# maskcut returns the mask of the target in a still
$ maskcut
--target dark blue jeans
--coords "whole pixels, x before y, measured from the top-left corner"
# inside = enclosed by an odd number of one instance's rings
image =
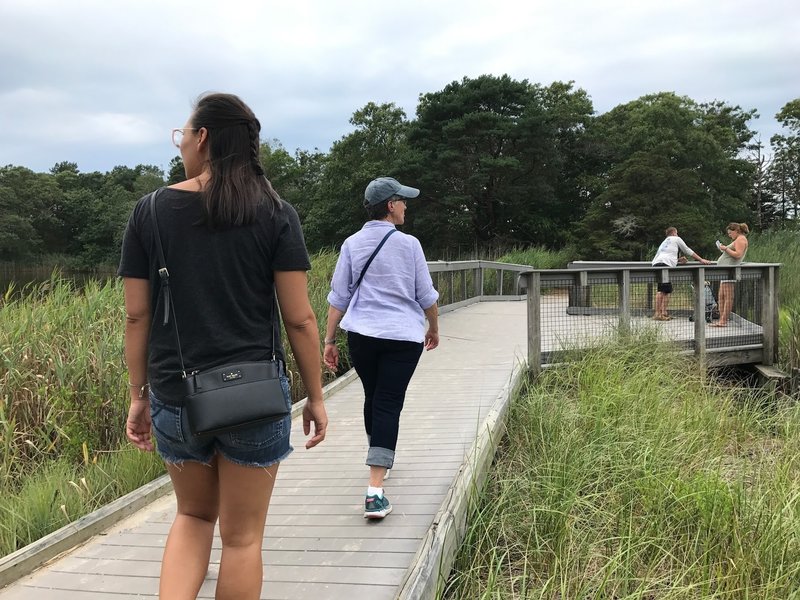
[[[367,457],[366,465],[392,468],[399,430],[399,419],[403,407],[406,391],[420,358],[423,348],[423,343],[375,338],[348,332],[349,351],[354,367],[362,382],[365,394],[364,411],[364,423],[370,446]]]

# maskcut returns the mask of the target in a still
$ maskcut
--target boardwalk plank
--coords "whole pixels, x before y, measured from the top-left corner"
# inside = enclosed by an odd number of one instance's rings
[[[388,567],[403,568],[407,566],[413,552],[380,552],[346,551],[290,550],[264,550],[262,554],[265,565],[274,566],[313,566]],[[113,559],[108,559],[111,548],[104,546],[96,545],[75,551],[73,557],[83,559],[102,559],[118,561],[124,563],[131,561],[160,561],[163,554],[163,547],[113,547]],[[212,564],[219,564],[221,551],[218,547],[212,550],[210,559]]]
[[[312,515],[308,514],[280,515],[269,515],[267,521],[269,529],[280,527],[292,528],[315,527],[315,534],[320,536],[329,537],[323,533],[331,528],[343,528],[372,529],[377,526],[388,526],[388,521],[380,523],[364,519],[360,511],[349,509],[344,514],[332,515]],[[414,515],[403,512],[399,512],[396,519],[392,519],[392,526],[413,527],[427,527],[431,521],[430,515]],[[146,524],[136,528],[139,533],[165,535],[169,532],[170,522],[160,520],[154,521],[148,520]]]
[[[395,566],[383,566],[367,565],[351,566],[315,564],[313,569],[306,568],[307,564],[293,565],[272,562],[265,567],[264,580],[272,582],[289,582],[302,580],[309,582],[334,583],[352,583],[370,585],[398,585],[405,572],[405,565]],[[83,582],[115,576],[140,580],[147,579],[157,579],[160,571],[160,560],[152,561],[127,561],[68,557],[53,567],[50,572],[71,586],[77,581]],[[217,580],[220,562],[213,562],[210,566],[206,580]],[[117,588],[109,587],[106,591],[112,592]],[[150,586],[149,580],[146,585]]]
[[[308,515],[360,515],[362,504],[361,500],[339,501],[333,502],[326,498],[326,503],[321,503],[304,507],[303,512]],[[435,513],[439,505],[435,502],[422,502],[420,498],[410,498],[402,503],[402,508],[398,508],[398,514],[411,515],[429,515]],[[280,515],[289,516],[297,514],[296,502],[291,502],[287,500],[284,504],[272,502],[269,508],[269,515]],[[175,513],[146,519],[150,522],[166,522],[171,523]],[[396,498],[393,493],[392,498]]]
[[[420,540],[414,539],[371,538],[373,539],[355,538],[347,536],[339,538],[334,537],[326,538],[302,538],[298,537],[288,538],[265,537],[262,547],[265,551],[296,550],[303,551],[311,548],[323,551],[334,551],[338,550],[372,552],[416,552]],[[150,535],[135,533],[129,533],[118,536],[111,542],[106,542],[106,547],[119,546],[127,548],[146,547],[160,548],[163,552],[166,536]],[[222,544],[217,536],[212,543],[212,548],[219,549]]]
[[[261,597],[262,600],[295,600],[307,598],[318,598],[326,600],[352,600],[356,598],[368,598],[376,600],[388,600],[394,597],[396,586],[370,586],[354,584],[298,583],[282,582],[278,583],[265,582]],[[33,598],[37,600],[139,600],[157,597],[157,592],[149,593],[124,594],[116,593],[112,595],[104,591],[51,589],[40,587],[25,586],[18,589],[10,590],[3,596],[4,600],[27,600]],[[214,597],[212,580],[202,589],[198,598],[205,599]]]

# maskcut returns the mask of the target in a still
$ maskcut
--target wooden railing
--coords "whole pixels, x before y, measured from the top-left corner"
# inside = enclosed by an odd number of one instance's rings
[[[435,284],[440,293],[440,303],[443,312],[481,301],[512,300],[527,300],[529,366],[535,373],[544,365],[551,364],[559,354],[543,346],[546,336],[552,334],[554,327],[566,327],[572,332],[592,333],[591,326],[607,330],[610,321],[618,332],[626,332],[652,315],[655,292],[658,283],[670,281],[674,288],[670,303],[670,312],[677,320],[671,325],[675,341],[702,360],[717,364],[732,363],[759,363],[770,365],[776,360],[778,348],[778,311],[779,263],[746,263],[736,267],[706,266],[691,264],[671,269],[654,268],[647,263],[576,262],[561,270],[537,270],[529,266],[478,260],[428,263]],[[707,287],[716,292],[721,281],[735,281],[733,327],[708,335]],[[595,317],[591,319],[569,321],[566,317]]]
[[[479,301],[520,300],[525,298],[521,276],[531,270],[530,266],[480,260],[468,261],[430,261],[428,265],[436,288],[440,294],[439,305],[442,312],[453,310]]]

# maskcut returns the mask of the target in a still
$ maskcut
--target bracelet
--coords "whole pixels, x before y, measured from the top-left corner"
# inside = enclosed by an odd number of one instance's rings
[[[325,345],[335,345],[336,343],[336,339],[334,338],[332,339],[325,339],[324,342]]]
[[[145,390],[149,388],[149,382],[145,382],[145,383],[140,385],[138,384],[133,384],[129,382],[128,385],[130,389],[138,389],[138,398],[143,398],[144,396]]]

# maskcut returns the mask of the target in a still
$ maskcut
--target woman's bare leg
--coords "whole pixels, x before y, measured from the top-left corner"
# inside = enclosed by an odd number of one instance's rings
[[[661,317],[665,311],[664,307],[665,301],[665,294],[660,291],[656,293],[656,300],[655,304],[654,317]]]
[[[249,467],[230,462],[220,457],[218,463],[220,488],[219,517],[220,533],[222,540],[222,555],[215,600],[258,600],[262,589],[263,566],[261,551],[266,517],[279,465],[275,464],[269,468]]]
[[[218,478],[216,458],[210,466],[188,461],[180,465],[167,464],[167,469],[172,481],[177,500],[177,514],[169,533],[162,562],[159,590],[159,597],[163,600],[195,600],[207,572],[214,530],[218,512]]]
[[[724,282],[720,284],[719,293],[719,305],[720,317],[718,325],[721,326],[727,325],[730,314],[732,310],[733,298],[733,284]]]
[[[387,469],[386,467],[376,466],[370,466],[370,473],[369,484],[370,486],[379,488],[383,487],[383,482],[386,475]]]

